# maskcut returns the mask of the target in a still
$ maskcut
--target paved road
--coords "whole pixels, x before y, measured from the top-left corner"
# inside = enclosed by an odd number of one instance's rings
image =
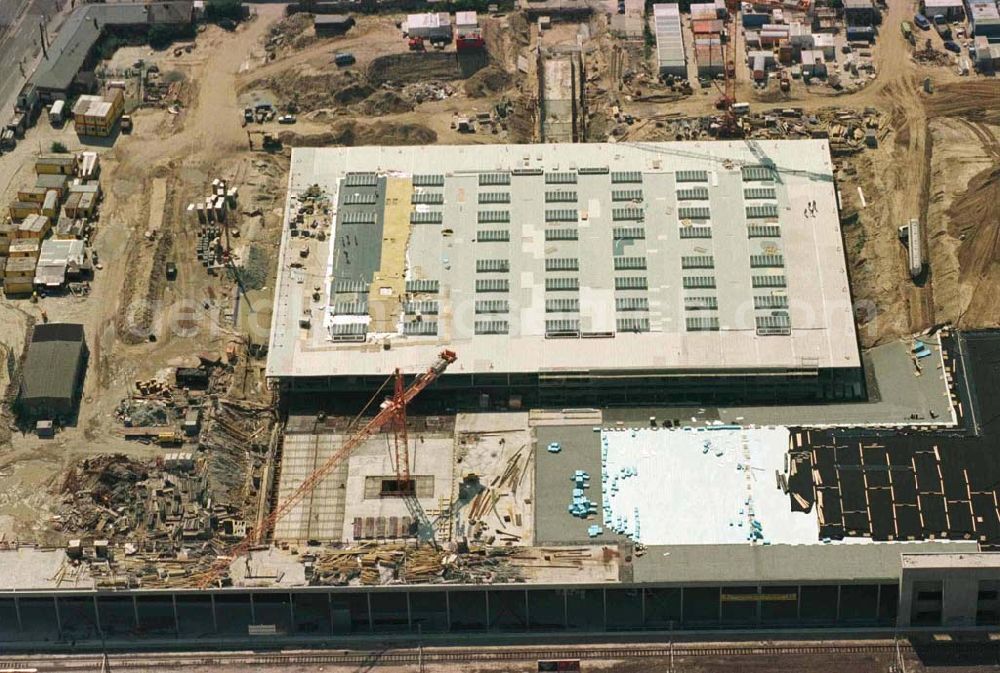
[[[17,95],[26,79],[21,72],[28,74],[32,73],[41,56],[40,36],[38,26],[42,20],[48,21],[49,40],[54,39],[57,26],[61,24],[64,15],[59,11],[69,6],[68,0],[0,0],[0,24],[7,24],[0,34],[0,63],[4,64],[0,77],[0,124],[5,124],[13,113],[13,108]]]

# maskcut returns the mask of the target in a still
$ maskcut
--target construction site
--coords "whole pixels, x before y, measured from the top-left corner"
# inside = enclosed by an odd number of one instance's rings
[[[139,649],[346,648],[570,637],[586,642],[733,632],[771,638],[817,630],[897,640],[872,655],[914,671],[933,662],[915,643],[943,632],[971,637],[988,660],[1000,625],[1000,468],[996,357],[1000,347],[1000,86],[994,78],[993,13],[982,5],[778,2],[661,4],[529,0],[449,12],[447,5],[253,4],[222,20],[202,3],[178,1],[64,6],[41,32],[41,64],[0,117],[13,116],[0,139],[0,352],[8,365],[0,368],[0,641],[14,666],[43,651],[58,656]],[[621,671],[628,654],[575,654]],[[508,670],[500,657],[482,656],[482,670]],[[534,658],[574,659],[572,648]],[[169,45],[149,45],[169,28]]]

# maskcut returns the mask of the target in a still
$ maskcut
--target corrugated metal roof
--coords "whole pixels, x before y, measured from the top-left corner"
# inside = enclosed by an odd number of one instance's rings
[[[679,67],[686,64],[683,39],[681,28],[679,5],[674,4],[653,4],[654,29],[657,45],[657,60],[660,68],[671,67]]]
[[[36,325],[22,372],[22,379],[19,398],[24,401],[39,401],[47,399],[72,400],[74,394],[78,369],[81,365],[84,351],[84,334],[82,325],[70,324]]]
[[[83,66],[91,50],[99,39],[104,26],[137,26],[155,23],[166,24],[190,23],[194,4],[189,0],[175,0],[170,2],[91,4],[80,5],[70,14],[49,48],[49,58],[42,60],[29,82],[39,88],[55,90],[67,90]]]

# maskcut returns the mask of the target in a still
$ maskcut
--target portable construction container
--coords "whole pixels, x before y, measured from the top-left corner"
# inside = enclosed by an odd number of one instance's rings
[[[745,13],[742,14],[742,24],[744,28],[760,28],[770,22],[770,16],[765,13]]]
[[[39,255],[40,245],[40,241],[33,239],[23,239],[17,239],[10,243],[8,251],[8,257],[12,259],[25,258],[37,259]]]
[[[39,214],[31,214],[22,221],[14,232],[14,239],[30,239],[43,240],[51,228],[51,221],[49,217]]]
[[[84,217],[89,218],[93,217],[98,199],[97,195],[93,193],[81,193],[77,211],[77,217]]]
[[[99,183],[95,182],[88,182],[84,183],[77,181],[69,184],[68,191],[71,194],[75,193],[86,194],[92,194],[99,199],[102,193]]]
[[[35,187],[47,190],[54,190],[58,192],[59,198],[63,197],[67,190],[69,182],[68,175],[64,174],[39,174],[36,179]]]
[[[690,3],[690,14],[692,21],[711,20],[718,18],[718,15],[716,7],[714,3]]]
[[[455,31],[458,36],[471,33],[479,34],[480,30],[478,22],[478,17],[476,11],[462,11],[455,14]]]
[[[74,124],[78,136],[90,136],[105,137],[110,136],[114,128],[124,111],[124,97],[122,91],[118,89],[111,89],[105,97],[97,96],[81,96],[73,108]]]
[[[752,67],[753,77],[755,81],[763,81],[766,77],[766,72],[764,63],[764,59],[761,55],[754,58]]]
[[[52,219],[57,217],[59,209],[59,202],[58,193],[54,190],[48,190],[45,197],[42,205],[41,214]]]
[[[714,20],[697,20],[692,22],[692,31],[695,35],[720,34],[723,32],[723,21],[716,19]]]
[[[43,204],[48,190],[43,187],[30,187],[18,191],[17,196],[17,200],[22,201]]]
[[[416,14],[408,15],[405,25],[405,31],[409,37],[413,38],[417,37],[429,40],[443,40],[450,41],[453,35],[453,31],[450,16],[447,12]]]
[[[9,258],[4,271],[4,291],[8,295],[30,294],[33,289],[33,283],[37,262],[36,258],[29,257]]]
[[[6,221],[0,222],[0,256],[6,255],[13,238],[14,224],[8,220]]]
[[[317,14],[314,19],[314,29],[318,37],[333,37],[343,35],[349,31],[355,24],[355,20],[351,16],[340,14]]]
[[[8,211],[12,220],[19,222],[32,215],[41,213],[41,203],[24,201],[14,201],[9,206]]]
[[[79,239],[83,237],[84,222],[64,214],[59,217],[53,231],[53,238],[57,240],[70,240]]]
[[[75,173],[77,160],[72,154],[45,154],[39,155],[35,161],[34,169],[37,175],[48,174],[72,175]]]

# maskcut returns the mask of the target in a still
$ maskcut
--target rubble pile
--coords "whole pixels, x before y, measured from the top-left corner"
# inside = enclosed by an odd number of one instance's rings
[[[63,501],[52,523],[53,529],[66,533],[101,537],[111,542],[133,542],[147,540],[186,542],[216,538],[226,541],[242,539],[247,532],[239,507],[218,502],[210,490],[207,466],[191,453],[174,452],[150,462],[140,462],[123,455],[106,455],[88,459],[66,472],[62,487]]]
[[[171,422],[172,418],[165,401],[134,398],[124,398],[115,411],[115,418],[126,427],[151,427],[166,426]]]

